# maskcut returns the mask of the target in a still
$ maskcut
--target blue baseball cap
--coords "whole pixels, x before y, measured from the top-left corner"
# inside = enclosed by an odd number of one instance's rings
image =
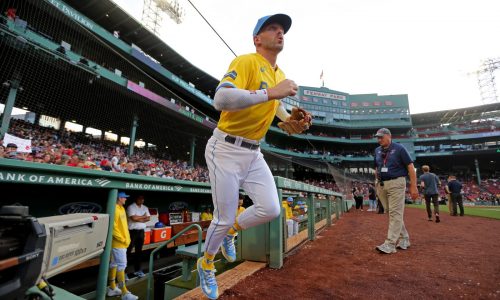
[[[293,202],[293,200],[294,202],[293,197],[288,197],[287,200],[289,202]]]
[[[127,198],[131,196],[128,195],[124,192],[119,192],[118,194],[118,198]]]
[[[255,36],[259,34],[262,28],[263,28],[267,25],[273,23],[277,23],[279,24],[283,27],[285,35],[289,29],[290,29],[292,21],[290,17],[288,15],[282,14],[273,14],[275,15],[271,15],[265,16],[259,19],[253,31],[253,36]]]

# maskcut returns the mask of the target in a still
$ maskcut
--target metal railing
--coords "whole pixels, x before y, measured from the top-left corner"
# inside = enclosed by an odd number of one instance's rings
[[[159,246],[151,252],[149,260],[148,285],[147,283],[147,300],[151,300],[151,291],[153,276],[153,259],[155,254],[164,247],[192,228],[192,227],[196,227],[198,234],[198,253],[197,257],[199,258],[201,256],[202,236],[202,229],[200,225],[196,224],[192,224],[182,230],[174,236]],[[197,286],[199,281],[197,277],[197,279]]]

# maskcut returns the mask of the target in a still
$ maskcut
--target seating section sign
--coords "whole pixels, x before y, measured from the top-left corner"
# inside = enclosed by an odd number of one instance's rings
[[[170,225],[179,224],[183,223],[183,214],[181,213],[169,213],[169,217]]]

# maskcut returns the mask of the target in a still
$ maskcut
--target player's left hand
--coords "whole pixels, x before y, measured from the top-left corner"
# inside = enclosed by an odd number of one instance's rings
[[[312,124],[312,117],[310,113],[305,110],[301,108],[294,107],[290,116],[286,121],[278,123],[278,127],[287,132],[289,135],[294,134],[298,134],[303,132],[308,129]]]

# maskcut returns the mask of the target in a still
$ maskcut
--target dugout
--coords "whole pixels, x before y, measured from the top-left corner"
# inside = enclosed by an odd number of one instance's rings
[[[142,176],[75,168],[63,166],[55,166],[2,159],[0,163],[0,185],[3,191],[9,190],[9,198],[2,198],[2,205],[15,203],[30,206],[32,214],[37,217],[73,212],[69,203],[80,203],[80,211],[109,213],[112,220],[118,190],[125,191],[132,196],[142,194],[146,197],[145,206],[166,209],[173,203],[186,202],[189,209],[198,210],[202,207],[211,203],[210,184],[186,181],[161,179]],[[282,268],[283,258],[294,248],[307,240],[314,240],[316,232],[331,224],[333,219],[340,217],[344,201],[342,195],[331,191],[284,178],[274,177],[280,197],[288,193],[302,193],[309,207],[307,217],[307,230],[290,240],[286,235],[284,209],[280,217],[268,223],[240,232],[237,244],[240,260],[263,261],[273,268]],[[91,278],[97,278],[98,285],[96,293],[87,293],[86,297],[97,298],[105,292],[108,264],[94,260],[78,268],[83,268],[92,265],[99,265],[98,273]],[[183,236],[182,242],[169,244],[167,248],[176,247],[182,244],[196,244],[196,233],[188,232],[191,237]],[[101,257],[100,261],[109,261],[110,241]],[[197,281],[191,280],[191,284],[182,283],[186,288],[179,291],[183,292],[195,287]],[[158,243],[147,246],[153,248],[163,243]],[[112,232],[111,225],[108,234],[108,242]],[[319,199],[314,195],[326,195]],[[221,267],[229,269],[235,265]],[[172,251],[166,254],[172,256]],[[133,283],[130,289],[135,289]],[[85,272],[87,276],[93,276]]]

